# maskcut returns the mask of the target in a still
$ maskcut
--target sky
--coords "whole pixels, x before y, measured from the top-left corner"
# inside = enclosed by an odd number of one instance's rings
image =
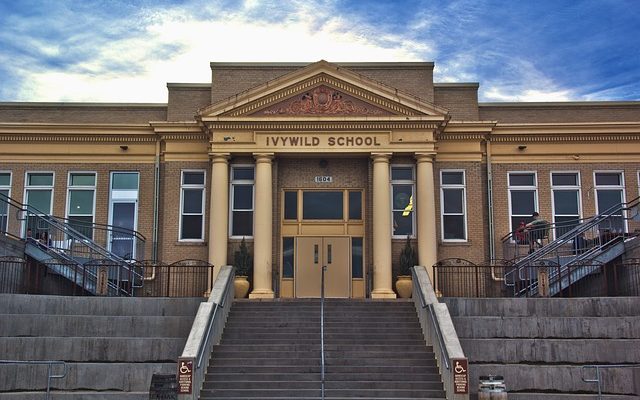
[[[640,100],[640,0],[274,0],[270,1],[252,0],[0,0],[0,101],[167,103],[167,82],[211,82],[209,62],[314,62],[322,59],[332,62],[402,62],[431,61],[435,63],[434,78],[435,82],[480,82],[479,99],[485,102],[516,101],[569,101]]]

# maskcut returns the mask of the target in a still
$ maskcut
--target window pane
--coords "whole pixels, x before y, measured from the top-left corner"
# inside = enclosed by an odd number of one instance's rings
[[[460,185],[464,184],[463,173],[463,172],[459,171],[461,172],[442,172],[442,183],[443,185],[448,184],[455,184]]]
[[[578,184],[577,178],[577,174],[573,173],[553,173],[552,176],[552,185],[559,186],[577,186]]]
[[[182,226],[181,239],[202,239],[202,215],[182,215]]]
[[[622,202],[622,190],[597,190],[598,208],[598,212],[601,214],[605,214],[610,210],[619,207]],[[622,211],[619,210],[614,213],[614,215],[620,215]]]
[[[193,213],[198,214],[202,213],[203,208],[202,205],[202,189],[183,189],[183,213]]]
[[[74,229],[88,238],[93,239],[93,231],[92,227],[93,223],[93,216],[69,216],[69,225]]]
[[[8,205],[7,201],[4,200],[4,197],[0,196],[0,215],[7,215],[8,213]],[[0,190],[0,194],[1,194],[8,197],[8,190]],[[0,224],[0,228],[4,227],[2,226],[4,225]]]
[[[392,180],[413,180],[413,168],[411,167],[393,167],[392,169],[391,176]]]
[[[92,215],[93,213],[93,206],[94,194],[93,190],[72,190],[68,192],[70,197],[69,202],[69,215],[75,215],[79,214]]]
[[[113,173],[112,182],[112,189],[127,190],[138,190],[138,173]]]
[[[75,174],[71,174],[70,182],[70,186],[95,186],[95,174],[91,173],[87,174],[83,174],[73,173]]]
[[[53,186],[53,174],[49,173],[28,173],[28,186]]]
[[[517,215],[531,215],[535,210],[535,191],[511,191],[511,202],[512,214]]]
[[[465,229],[464,216],[460,215],[443,215],[443,221],[444,239],[465,239]]]
[[[303,219],[343,219],[343,192],[327,192],[309,191],[303,193]]]
[[[611,185],[620,186],[621,184],[621,175],[618,173],[596,173],[595,179],[596,183],[596,185]]]
[[[293,191],[285,191],[284,208],[284,220],[297,220],[297,192]]]
[[[399,185],[395,184],[397,185],[393,185],[393,209],[396,210],[402,209],[403,210],[406,208],[410,201],[412,194],[413,185]]]
[[[254,180],[254,168],[252,167],[234,167],[233,170],[233,175],[232,179],[235,180]]]
[[[253,185],[234,185],[233,188],[234,189],[233,196],[233,209],[238,210],[251,210],[253,207]]]
[[[253,211],[234,211],[233,214],[232,232],[232,236],[252,236],[253,232],[252,230],[253,226]]]
[[[50,211],[51,204],[52,190],[27,190],[27,203],[29,206],[34,208],[38,211],[46,214],[50,214],[51,210]]]
[[[362,220],[362,192],[358,191],[349,191],[349,220]]]
[[[183,173],[183,184],[188,185],[204,185],[204,176],[205,176],[204,172],[194,171],[186,171],[184,172]]]
[[[284,237],[283,240],[283,278],[294,278],[294,238],[290,237]]]
[[[578,190],[554,190],[553,194],[554,198],[555,214],[578,215]]]
[[[413,234],[412,223],[412,215],[410,212],[407,216],[403,216],[404,211],[394,211],[393,214],[393,221],[394,235],[398,235],[402,236],[411,235]]]
[[[444,213],[463,213],[463,189],[443,189],[443,195]]]
[[[579,224],[579,220],[572,216],[566,217],[556,217],[555,220],[556,225],[555,227],[556,233],[556,237],[562,236],[564,234],[574,228]]]
[[[9,186],[10,184],[10,176],[12,176],[8,173],[0,173],[0,186]]]
[[[509,186],[535,186],[535,175],[527,173],[528,174],[509,174]]]
[[[363,238],[359,237],[352,237],[352,278],[363,278]]]

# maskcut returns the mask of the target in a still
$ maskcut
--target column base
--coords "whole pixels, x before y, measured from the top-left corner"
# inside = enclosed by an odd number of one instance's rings
[[[249,294],[249,299],[271,299],[275,298],[275,294],[272,290],[264,289],[256,289]]]
[[[396,299],[397,297],[396,293],[394,291],[385,289],[377,289],[372,291],[371,296],[372,299]]]

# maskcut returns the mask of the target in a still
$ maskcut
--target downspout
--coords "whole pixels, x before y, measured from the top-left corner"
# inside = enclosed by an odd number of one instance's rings
[[[488,134],[485,139],[486,151],[487,194],[488,229],[489,247],[489,259],[491,260],[495,259],[495,234],[494,227],[493,204],[493,197],[492,170],[491,143],[490,134]],[[504,278],[496,276],[495,266],[491,265],[491,277],[493,281],[504,281]]]
[[[160,153],[161,145],[159,136],[156,142],[154,169],[154,200],[153,221],[152,244],[152,261],[158,261],[158,242],[159,220],[159,208],[160,186]],[[153,275],[155,275],[155,266],[154,268]]]

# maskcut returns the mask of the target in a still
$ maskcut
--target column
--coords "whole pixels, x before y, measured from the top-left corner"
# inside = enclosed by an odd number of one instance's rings
[[[392,258],[391,235],[392,229],[391,225],[392,217],[390,186],[390,180],[389,161],[392,153],[372,153],[373,165],[373,285],[373,290],[371,294],[371,298],[396,298],[395,292],[392,289]]]
[[[272,165],[273,153],[265,153],[263,154],[253,154],[256,162],[254,220],[254,257],[253,280],[253,291],[250,293],[249,298],[274,298],[274,293],[272,287],[272,236],[273,220],[272,197]]]
[[[229,157],[228,153],[212,154],[210,198],[210,207],[208,261],[215,266],[215,272],[216,276],[222,265],[227,265],[228,226],[229,212],[228,208],[229,192],[229,167],[228,163]],[[212,282],[215,277],[210,277],[209,282]]]
[[[417,165],[417,194],[416,211],[419,264],[426,267],[433,284],[433,266],[437,261],[437,246],[435,192],[433,165],[433,154],[425,153],[416,153],[415,157]]]

